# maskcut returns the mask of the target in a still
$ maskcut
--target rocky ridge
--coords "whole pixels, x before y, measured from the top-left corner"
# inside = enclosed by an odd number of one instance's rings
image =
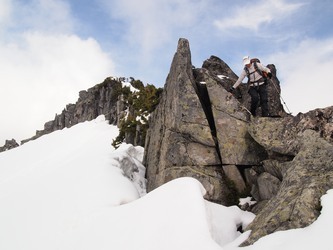
[[[122,87],[121,82],[111,78],[107,78],[104,82],[93,87],[87,90],[80,91],[78,101],[74,104],[67,104],[66,106],[60,114],[56,114],[54,120],[49,121],[44,124],[44,130],[36,130],[36,135],[21,142],[23,144],[31,140],[34,140],[46,134],[48,134],[54,131],[70,127],[81,122],[93,120],[100,115],[104,114],[111,124],[117,124],[117,114],[119,114],[121,110],[116,109],[121,105],[117,104],[118,96]]]
[[[143,146],[145,139],[145,132],[147,128],[147,118],[158,102],[159,94],[162,90],[148,84],[145,87],[142,82],[133,78],[124,78],[108,77],[102,83],[98,84],[91,88],[79,92],[79,98],[75,104],[67,104],[60,114],[56,114],[54,119],[45,123],[43,130],[37,130],[35,136],[21,141],[21,144],[34,140],[42,136],[64,128],[68,128],[82,122],[94,119],[100,115],[104,115],[110,124],[117,125],[120,129],[120,134],[118,140],[115,145],[123,141],[135,145]],[[20,145],[14,139],[7,140],[5,145],[0,148],[0,152],[11,149]]]
[[[202,68],[192,68],[189,42],[185,39],[180,39],[171,66],[160,102],[151,116],[150,125],[146,138],[144,164],[147,170],[148,192],[171,180],[183,176],[190,176],[199,180],[207,190],[206,199],[226,205],[236,204],[238,196],[251,195],[256,202],[256,206],[244,208],[256,213],[257,217],[246,230],[251,229],[251,235],[243,245],[251,244],[261,237],[276,231],[308,226],[320,215],[320,197],[329,189],[333,188],[333,107],[318,109],[294,117],[285,112],[280,101],[280,86],[274,65],[268,65],[272,71],[273,77],[268,86],[270,105],[270,112],[275,118],[252,117],[248,112],[249,102],[246,86],[241,86],[234,98],[227,91],[237,78],[227,64],[214,55],[204,62]]]

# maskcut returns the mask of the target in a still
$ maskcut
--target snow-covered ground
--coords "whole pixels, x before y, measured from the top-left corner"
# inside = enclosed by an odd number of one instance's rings
[[[254,218],[253,214],[242,211],[236,207],[224,207],[204,200],[202,195],[206,192],[197,180],[190,178],[181,178],[168,183],[147,194],[145,190],[144,168],[142,164],[143,148],[125,144],[116,150],[111,147],[112,140],[118,135],[118,129],[108,124],[102,116],[93,121],[79,124],[71,128],[51,133],[14,149],[0,154],[0,250],[100,250],[105,249],[120,250],[135,249],[202,250],[221,249],[236,250],[238,244],[248,236],[248,232],[241,235],[237,230],[238,225],[246,226]],[[322,198],[323,211],[318,220],[308,228],[275,233],[260,240],[252,246],[244,248],[254,250],[333,249],[330,239],[331,232],[330,225],[333,221],[333,189]]]

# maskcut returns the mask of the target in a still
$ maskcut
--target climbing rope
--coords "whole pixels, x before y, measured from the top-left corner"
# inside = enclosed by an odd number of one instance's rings
[[[270,79],[270,80],[274,87],[277,92],[278,93],[281,100],[285,106],[288,112],[288,114],[292,114],[289,109],[280,92],[277,87],[275,83]]]

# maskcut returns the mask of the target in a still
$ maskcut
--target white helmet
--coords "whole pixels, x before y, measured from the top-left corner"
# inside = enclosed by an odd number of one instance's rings
[[[249,56],[245,56],[244,58],[243,56],[243,64],[244,66],[251,63]]]

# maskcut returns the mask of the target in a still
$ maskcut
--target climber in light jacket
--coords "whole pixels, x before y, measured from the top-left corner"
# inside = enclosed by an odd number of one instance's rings
[[[229,92],[233,93],[236,88],[240,85],[245,77],[248,77],[248,82],[249,88],[248,92],[251,97],[251,107],[250,111],[253,116],[256,116],[256,111],[259,101],[260,101],[261,108],[262,112],[262,116],[265,117],[269,116],[268,105],[267,84],[267,80],[264,76],[265,73],[270,79],[272,76],[270,69],[262,65],[259,60],[250,60],[249,56],[245,56],[243,59],[244,68],[235,84],[230,88]]]

